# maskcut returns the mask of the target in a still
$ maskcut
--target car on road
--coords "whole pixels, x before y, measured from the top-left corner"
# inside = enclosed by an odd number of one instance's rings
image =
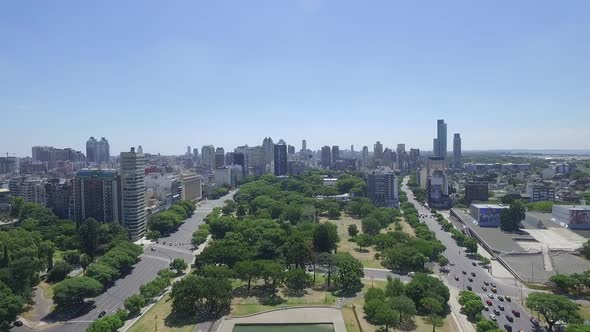
[[[494,308],[493,310],[494,314],[499,315],[500,315],[500,311],[499,310]]]
[[[476,273],[475,272],[471,272],[471,274],[474,278],[476,275]]]
[[[166,241],[163,241],[162,244],[165,245],[166,245]]]
[[[472,262],[473,267],[474,266],[477,266],[477,263],[476,262]]]
[[[502,312],[503,310],[504,312],[505,308],[504,306],[499,304],[498,307]]]
[[[466,275],[466,270],[465,272],[463,269],[462,274]]]
[[[520,312],[516,310],[512,310],[512,314],[516,317],[520,317]]]
[[[497,293],[497,289],[494,287],[491,289],[493,293]]]
[[[152,251],[156,251],[156,248],[152,247],[149,249]]]
[[[483,286],[482,285],[482,289],[484,292],[487,291],[487,287]]]
[[[504,301],[504,298],[502,296],[498,295],[497,298],[499,301]]]
[[[473,282],[473,278],[468,278],[469,283],[470,282]]]
[[[415,274],[415,272],[410,272],[407,274],[409,277],[413,277]]]
[[[492,283],[489,284],[493,287],[496,287],[496,284],[492,282]]]
[[[509,296],[505,296],[506,301],[511,302],[511,297]]]
[[[457,282],[459,279],[459,277],[458,276],[454,276],[454,278]]]
[[[484,311],[489,311],[490,310],[489,307],[484,307]]]
[[[494,294],[490,293],[488,293],[487,296],[491,299],[495,298],[494,297]]]
[[[508,314],[505,315],[506,319],[510,322],[513,322],[514,321],[513,317]]]
[[[450,267],[451,266],[455,266],[455,263],[453,262],[449,262]]]
[[[486,304],[489,306],[492,306],[493,304],[494,303],[490,300],[486,300]]]
[[[489,284],[489,282],[487,281],[482,282],[484,283],[484,285],[488,286]]]
[[[489,318],[493,321],[496,321],[496,315],[492,314],[489,314]]]
[[[539,320],[535,319],[537,318],[532,317],[531,316],[530,321],[532,324],[533,325],[538,327],[539,325]]]
[[[104,310],[100,312],[98,316],[98,318],[101,318],[106,315],[106,310],[105,312]]]
[[[16,327],[20,327],[23,326],[23,322],[19,320],[15,321],[13,325]]]
[[[470,291],[472,291],[472,287],[468,285],[468,286],[465,287]]]
[[[507,332],[512,332],[512,328],[511,325],[507,324],[505,324],[504,327],[505,328]]]

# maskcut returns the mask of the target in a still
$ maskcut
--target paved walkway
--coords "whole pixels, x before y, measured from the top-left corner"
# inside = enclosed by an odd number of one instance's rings
[[[299,308],[285,308],[240,318],[224,318],[216,332],[232,332],[236,324],[283,324],[296,323],[333,324],[334,332],[346,332],[345,324],[340,310],[332,307],[303,307]]]

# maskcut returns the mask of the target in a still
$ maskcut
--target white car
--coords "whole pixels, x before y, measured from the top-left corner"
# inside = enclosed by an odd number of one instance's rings
[[[449,262],[450,267],[451,266],[455,266],[455,263],[453,262]]]
[[[487,296],[491,299],[493,299],[494,298],[494,294],[492,293],[488,293]]]
[[[489,317],[492,321],[496,321],[496,316],[494,314],[490,314]]]

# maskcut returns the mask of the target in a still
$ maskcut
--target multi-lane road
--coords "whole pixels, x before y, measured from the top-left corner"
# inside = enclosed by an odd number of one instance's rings
[[[514,284],[514,279],[498,278],[493,276],[475,260],[467,256],[463,248],[459,247],[449,233],[445,232],[438,223],[428,208],[416,201],[414,196],[407,186],[407,178],[405,178],[401,189],[406,192],[409,201],[414,204],[420,216],[420,220],[426,224],[436,235],[446,248],[444,254],[452,264],[448,266],[451,271],[441,276],[448,286],[459,290],[467,290],[468,286],[481,297],[488,310],[481,312],[490,320],[489,314],[494,314],[500,328],[506,329],[505,326],[510,326],[512,331],[538,331],[530,321],[531,315],[520,305],[522,288]],[[509,296],[512,301],[499,301],[498,294],[502,297]],[[492,283],[496,285],[497,294],[491,291]],[[519,313],[521,317],[516,317],[512,312],[513,310]],[[494,309],[500,312],[497,316],[493,313]],[[508,321],[507,315],[512,318],[513,322]],[[493,298],[488,297],[488,293],[493,293]],[[485,303],[489,300],[491,305]]]
[[[134,267],[131,273],[120,279],[104,293],[95,298],[86,308],[81,309],[77,316],[61,323],[57,326],[43,331],[57,332],[62,331],[67,332],[84,331],[91,322],[97,319],[99,314],[104,311],[109,314],[123,307],[123,303],[126,298],[139,292],[139,287],[154,279],[158,271],[167,267],[174,258],[181,258],[190,264],[194,261],[193,248],[191,241],[193,232],[197,230],[198,226],[203,223],[203,219],[216,207],[223,207],[224,201],[232,198],[233,192],[217,200],[206,200],[199,203],[196,210],[192,216],[182,224],[176,232],[167,237],[161,238],[158,244],[144,246],[144,253],[140,256],[140,260]],[[11,329],[13,331],[35,331],[24,326]]]

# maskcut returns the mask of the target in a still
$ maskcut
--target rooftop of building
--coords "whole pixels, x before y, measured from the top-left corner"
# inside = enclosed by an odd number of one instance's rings
[[[473,206],[477,208],[485,208],[500,209],[504,209],[509,207],[501,204],[500,204],[478,203],[480,204],[471,204],[471,206]]]
[[[582,211],[589,211],[590,209],[590,205],[554,205],[554,207],[558,207],[567,209],[571,210]]]
[[[0,188],[0,194],[4,193],[8,193],[10,192],[9,189],[4,188]]]
[[[118,174],[118,170],[114,169],[81,169],[83,170],[79,170],[76,174],[76,177],[92,177],[105,178],[109,178],[114,176]]]

